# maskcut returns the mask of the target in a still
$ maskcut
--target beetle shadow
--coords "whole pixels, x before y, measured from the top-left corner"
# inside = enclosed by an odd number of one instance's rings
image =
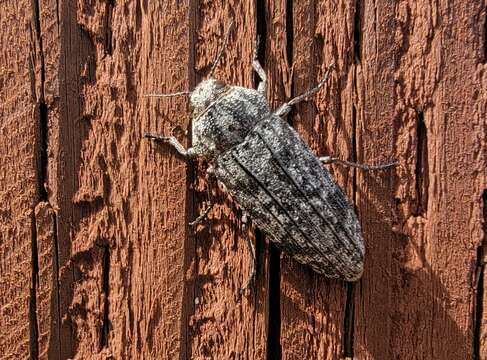
[[[305,323],[306,339],[310,336],[315,346],[338,347],[349,352],[347,356],[368,354],[373,359],[397,358],[406,359],[426,358],[431,359],[468,359],[473,353],[472,324],[460,323],[466,316],[454,318],[455,304],[465,305],[465,299],[455,299],[450,293],[439,273],[427,259],[425,253],[426,244],[419,245],[407,234],[396,230],[395,224],[406,224],[406,216],[393,208],[392,191],[374,190],[384,188],[385,181],[374,175],[366,175],[363,180],[371,191],[361,198],[361,209],[367,209],[367,219],[375,222],[366,224],[364,236],[366,247],[365,270],[363,278],[355,285],[353,319],[351,325],[347,325],[351,314],[347,314],[346,282],[327,279],[315,274],[309,269],[291,260],[282,260],[285,280],[280,293],[281,311],[281,337],[296,336],[295,327]],[[380,210],[375,204],[391,204],[391,217],[384,216],[384,206]],[[373,228],[380,229],[375,237]],[[289,344],[290,338],[280,344]],[[346,350],[348,341],[353,345]],[[411,256],[416,267],[411,266]],[[469,319],[476,318],[474,313]]]
[[[346,332],[347,282],[339,280],[331,279],[315,273],[308,267],[300,264],[286,256],[281,262],[281,270],[282,270],[280,300],[281,310],[281,330],[280,339],[283,354],[297,353],[304,358],[311,358],[324,351],[334,358],[342,358]],[[303,345],[296,341],[296,337],[310,343],[306,348],[298,348],[295,344]]]
[[[387,182],[384,175],[373,175],[365,174],[362,180],[370,190],[366,196],[361,196],[361,209],[366,209],[369,222],[365,225],[372,229],[380,227],[380,232],[377,237],[371,232],[364,232],[366,248],[365,271],[355,298],[356,308],[354,329],[356,334],[355,351],[369,353],[374,358],[383,358],[388,352],[390,358],[462,359],[473,354],[472,323],[466,328],[458,322],[466,318],[464,313],[456,319],[452,316],[455,311],[454,304],[464,304],[467,299],[455,299],[450,293],[445,285],[446,278],[440,278],[440,274],[426,258],[426,243],[420,244],[403,231],[397,230],[407,225],[408,215],[402,213],[392,199],[393,192],[383,190]],[[380,209],[374,204],[391,204],[390,220],[385,215],[386,206]],[[382,234],[392,234],[391,238]],[[376,336],[381,333],[389,336]]]

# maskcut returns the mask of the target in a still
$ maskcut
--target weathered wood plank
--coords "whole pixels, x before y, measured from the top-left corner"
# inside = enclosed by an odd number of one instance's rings
[[[328,64],[335,61],[335,67],[330,80],[322,91],[308,102],[297,106],[292,114],[291,122],[317,155],[331,155],[351,160],[354,139],[352,124],[353,104],[352,73],[353,49],[350,45],[353,40],[352,22],[353,8],[348,2],[316,4],[312,2],[293,2],[291,20],[287,23],[293,25],[292,31],[293,76],[292,83],[293,95],[301,94],[319,82]],[[343,282],[330,280],[316,274],[286,258],[282,263],[282,327],[281,334],[283,359],[313,358],[328,359],[341,358],[344,354],[347,293],[347,285]],[[332,169],[339,183],[353,202],[353,171],[341,168]]]
[[[394,358],[407,359],[465,359],[473,357],[473,311],[475,268],[477,249],[482,240],[481,209],[481,196],[485,183],[485,153],[485,135],[480,135],[485,124],[485,107],[478,96],[483,56],[482,30],[477,20],[486,6],[479,1],[424,3],[405,1],[395,4],[387,1],[361,2],[361,59],[357,69],[357,93],[360,106],[357,115],[357,125],[359,160],[370,162],[383,162],[394,156],[402,162],[396,172],[391,172],[392,178],[375,177],[370,174],[361,174],[358,183],[359,210],[362,215],[368,249],[365,275],[356,296],[355,356],[360,359]]]
[[[34,207],[39,200],[41,187],[40,156],[39,92],[40,80],[39,46],[33,7],[30,1],[5,1],[0,4],[0,42],[3,46],[0,52],[0,112],[1,116],[0,135],[0,289],[0,353],[2,358],[21,359],[36,357],[39,351],[36,301],[37,277],[37,263]]]
[[[485,1],[392,2],[388,1],[223,1],[219,0],[144,2],[42,0],[26,3],[22,1],[1,3],[0,110],[4,119],[0,128],[0,348],[1,358],[128,358],[195,359],[215,358],[284,359],[453,359],[482,358],[486,356],[485,236],[487,175]],[[202,164],[188,165],[170,148],[141,140],[144,131],[175,135],[184,145],[190,145],[190,115],[186,98],[146,99],[143,93],[189,90],[207,74],[232,19],[236,22],[216,77],[228,83],[253,87],[256,79],[251,66],[255,35],[264,37],[260,57],[269,77],[268,96],[273,107],[317,84],[330,61],[336,62],[332,78],[317,96],[295,108],[288,119],[317,154],[370,163],[382,163],[395,158],[401,162],[397,169],[381,173],[364,173],[332,165],[331,170],[358,209],[367,245],[365,277],[354,286],[323,278],[275,251],[261,234],[250,232],[258,247],[259,273],[255,293],[238,294],[250,271],[250,259],[241,230],[238,207],[221,190],[212,189],[217,204],[207,224],[194,231],[187,225],[206,204]]]
[[[188,181],[186,164],[169,149],[141,141],[144,130],[180,134],[189,126],[185,99],[172,99],[164,103],[143,98],[144,92],[169,91],[189,87],[193,71],[187,61],[191,58],[191,2],[134,3],[59,2],[60,29],[59,78],[59,117],[50,122],[54,133],[50,142],[53,154],[51,161],[56,175],[52,181],[53,197],[57,215],[60,273],[61,357],[172,358],[185,357],[187,312],[184,299],[189,288],[185,285],[186,271],[189,266],[187,217],[188,210],[187,195]]]
[[[241,212],[233,202],[213,185],[212,193],[217,204],[212,211],[206,224],[198,226],[196,235],[197,243],[195,254],[195,309],[189,325],[191,330],[189,358],[198,359],[229,358],[263,359],[266,355],[266,326],[268,269],[267,248],[260,236],[252,236],[251,240],[256,244],[258,263],[258,274],[254,292],[248,290],[240,297],[240,288],[245,284],[251,269],[251,260],[240,222]],[[216,69],[214,77],[228,84],[255,88],[254,73],[251,65],[256,35],[256,6],[254,1],[200,1],[196,15],[196,45],[195,68],[198,82],[207,77],[208,73],[232,21],[234,26],[230,34],[230,40],[221,62]],[[196,172],[197,200],[200,212],[206,205],[206,194],[204,180],[204,167],[199,165]]]

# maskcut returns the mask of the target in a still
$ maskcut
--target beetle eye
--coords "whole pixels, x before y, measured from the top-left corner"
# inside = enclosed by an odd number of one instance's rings
[[[215,84],[216,89],[220,90],[221,89],[225,87],[226,85],[223,81],[217,80],[216,80],[214,84]]]

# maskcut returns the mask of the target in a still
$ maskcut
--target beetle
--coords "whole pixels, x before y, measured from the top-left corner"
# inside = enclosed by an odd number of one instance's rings
[[[175,137],[146,133],[145,138],[170,144],[187,160],[200,158],[206,160],[209,165],[206,176],[207,192],[211,179],[216,178],[244,212],[243,223],[247,227],[247,217],[286,253],[299,262],[309,266],[317,273],[347,281],[356,281],[362,276],[365,251],[360,224],[352,206],[323,164],[336,163],[366,169],[383,169],[396,164],[372,166],[363,165],[328,157],[317,158],[293,128],[282,118],[290,111],[292,106],[317,93],[327,81],[334,65],[329,65],[322,80],[317,86],[285,103],[275,111],[271,110],[265,97],[267,77],[257,57],[258,40],[255,47],[252,65],[261,80],[257,89],[228,85],[211,77],[228,41],[228,32],[223,45],[210,71],[209,77],[198,84],[192,92],[186,91],[170,94],[148,94],[158,97],[189,95],[192,109],[192,132],[193,146],[185,150]],[[246,235],[253,262],[253,266],[244,289],[250,285],[255,275],[255,249]],[[209,206],[191,225],[199,223],[206,217],[212,206],[211,198],[209,193]]]

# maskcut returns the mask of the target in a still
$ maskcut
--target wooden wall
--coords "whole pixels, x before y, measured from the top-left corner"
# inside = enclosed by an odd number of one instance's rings
[[[487,305],[484,252],[487,216],[487,74],[486,3],[482,0],[334,0],[328,1],[294,0],[168,0],[5,0],[0,3],[0,353],[1,359],[301,359],[487,359]],[[336,62],[331,79],[315,98],[296,107],[287,118],[316,153],[366,163],[384,163],[396,158],[400,164],[395,170],[366,173],[337,166],[330,169],[357,208],[367,247],[365,276],[355,284],[327,280],[280,254],[260,232],[254,230],[259,270],[255,293],[238,294],[251,266],[241,229],[239,210],[221,190],[212,189],[218,203],[207,225],[193,230],[186,225],[205,207],[204,164],[187,165],[175,151],[141,140],[146,130],[175,136],[186,145],[191,143],[189,103],[183,98],[156,100],[143,97],[146,93],[191,89],[207,75],[232,19],[236,22],[216,77],[228,83],[254,87],[257,80],[250,63],[257,34],[263,39],[259,56],[269,76],[268,98],[273,107],[317,84],[329,62]]]

